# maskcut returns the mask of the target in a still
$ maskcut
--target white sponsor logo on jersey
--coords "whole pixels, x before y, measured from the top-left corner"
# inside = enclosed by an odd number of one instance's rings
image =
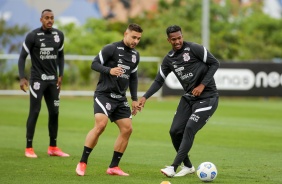
[[[44,60],[47,59],[57,59],[57,55],[50,54],[52,53],[50,52],[54,50],[54,48],[50,47],[46,48],[40,48],[40,59]]]
[[[178,68],[174,71],[177,72],[184,70],[184,67],[179,67],[181,68]]]
[[[42,74],[41,77],[42,80],[54,80],[55,78],[55,76],[54,75],[48,76],[46,74]]]
[[[122,98],[122,96],[120,95],[114,94],[116,93],[112,93],[110,94],[111,98]]]
[[[125,69],[129,70],[130,68],[130,66],[122,65],[123,64],[118,64],[117,66],[122,68]]]
[[[120,77],[119,75],[120,78],[129,79],[129,75],[128,74],[124,74],[124,72]]]
[[[188,78],[193,77],[193,74],[192,73],[188,73],[180,76],[181,80],[187,79]]]

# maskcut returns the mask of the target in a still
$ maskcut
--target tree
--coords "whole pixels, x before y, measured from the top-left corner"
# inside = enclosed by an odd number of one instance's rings
[[[16,26],[18,25],[12,26],[8,26],[4,20],[0,18],[0,53],[18,53],[23,41],[21,38],[27,32],[28,28],[24,26],[25,27]],[[0,84],[0,88],[5,89],[11,88],[13,85],[18,75],[16,69],[15,71],[15,66],[11,65],[9,65],[8,61],[4,60],[0,60],[0,79],[1,83]]]
[[[14,52],[18,53],[20,47],[23,41],[22,39],[21,41],[22,36],[29,30],[28,27],[25,26],[21,27],[17,25],[13,26],[9,26],[7,25],[5,20],[1,19],[0,20],[0,53],[12,53]]]
[[[214,0],[210,4],[210,50],[216,58],[222,61],[248,62],[249,61],[272,61],[273,58],[282,58],[281,46],[282,44],[282,19],[274,19],[263,13],[261,1],[255,1],[249,6],[243,6],[237,1],[225,1],[223,5]],[[162,58],[166,55],[172,46],[167,42],[166,28],[171,25],[180,25],[182,28],[184,39],[193,42],[202,43],[201,31],[202,11],[202,1],[196,0],[173,0],[169,1],[165,0],[159,0],[158,11],[150,12],[145,12],[138,17],[130,18],[128,22],[134,22],[140,24],[144,30],[141,40],[137,48],[141,56],[156,56]],[[72,24],[64,25],[58,24],[59,28],[65,33],[65,54],[89,55],[93,56],[97,55],[103,45],[122,39],[124,30],[127,25],[127,23],[109,21],[101,19],[95,19],[91,18],[83,25],[78,25]],[[97,80],[97,74],[91,70],[89,62],[72,61],[66,63],[66,70],[64,79],[64,83],[72,86],[89,86],[90,82]],[[19,51],[23,40],[22,36],[27,32],[27,28],[18,26],[8,27],[2,19],[0,22],[0,52],[10,53]],[[151,63],[141,63],[138,71],[140,75],[152,78],[154,77],[158,66]],[[1,82],[4,71],[3,66],[4,62],[0,62],[0,72]],[[8,75],[14,75],[14,71]]]
[[[123,39],[123,33],[125,30],[126,26],[115,26],[123,23],[111,23],[105,20],[101,19],[88,19],[85,24],[81,26],[73,24],[63,25],[59,25],[59,29],[64,32],[65,36],[64,50],[65,54],[74,55],[89,55],[93,56],[97,55],[104,45]],[[66,63],[66,73],[65,71],[64,82],[72,85],[76,84],[80,86],[89,86],[90,81],[97,80],[97,73],[92,71],[90,68],[91,61],[87,62],[83,61],[73,61]],[[122,27],[124,30],[120,31],[119,28]]]
[[[210,51],[219,59],[223,61],[235,61],[239,62],[250,61],[264,61],[268,62],[275,58],[282,58],[281,46],[282,34],[282,19],[274,19],[263,13],[261,1],[256,1],[247,6],[243,6],[240,1],[225,1],[223,5],[214,0],[210,2]],[[160,0],[158,12],[154,13],[147,12],[146,16],[136,18],[132,20],[138,22],[146,29],[141,41],[144,55],[151,55],[163,57],[172,47],[166,43],[165,30],[167,26],[175,24],[182,26],[183,35],[185,40],[202,43],[201,30],[202,1],[196,0],[191,0],[187,1],[181,0],[168,1],[164,0]]]
[[[282,19],[274,19],[263,13],[262,8],[262,3],[258,2],[252,4],[248,6],[243,6],[240,4],[231,4],[231,1],[226,1],[225,6],[220,6],[219,4],[213,3],[211,7],[211,20],[210,18],[211,26],[211,49],[216,57],[224,61],[230,61],[230,60],[238,62],[261,61],[268,62],[277,57],[282,58],[281,46],[282,34],[280,30],[282,29]]]

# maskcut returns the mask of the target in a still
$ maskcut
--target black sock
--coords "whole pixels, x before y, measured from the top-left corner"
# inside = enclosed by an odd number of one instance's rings
[[[28,139],[27,137],[26,142],[26,148],[32,148],[33,139],[32,141],[32,139]]]
[[[175,173],[178,167],[178,165],[170,165],[174,167],[174,168]]]
[[[192,164],[189,158],[187,157],[189,156],[185,157],[184,161],[183,159],[184,166],[191,168],[192,168]]]
[[[123,156],[123,153],[118,152],[114,151],[112,161],[109,167],[111,168],[116,167],[118,166],[122,156]]]
[[[57,142],[56,138],[51,138],[50,136],[50,142],[49,146],[56,147],[57,146]]]
[[[88,158],[93,149],[88,147],[84,146],[84,148],[82,156],[80,162],[83,162],[87,164]]]

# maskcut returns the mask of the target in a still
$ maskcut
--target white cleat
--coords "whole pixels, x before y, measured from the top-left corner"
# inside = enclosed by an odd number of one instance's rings
[[[195,172],[195,169],[193,165],[191,168],[184,166],[180,167],[182,168],[178,173],[173,176],[176,177],[180,177],[184,176],[188,174],[191,174]]]
[[[176,174],[174,170],[174,167],[172,166],[166,166],[166,168],[162,169],[161,168],[161,173],[162,173],[168,177],[172,177]]]

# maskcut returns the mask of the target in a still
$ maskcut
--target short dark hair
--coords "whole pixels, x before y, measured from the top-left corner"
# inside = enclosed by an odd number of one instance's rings
[[[178,31],[182,32],[181,27],[177,25],[173,25],[168,27],[167,26],[166,33],[168,37],[170,33],[178,32]]]
[[[138,24],[132,23],[128,25],[127,29],[131,31],[135,31],[141,33],[143,32],[143,30]]]
[[[41,14],[41,17],[45,11],[49,12],[53,12],[52,11],[51,9],[44,9]]]

